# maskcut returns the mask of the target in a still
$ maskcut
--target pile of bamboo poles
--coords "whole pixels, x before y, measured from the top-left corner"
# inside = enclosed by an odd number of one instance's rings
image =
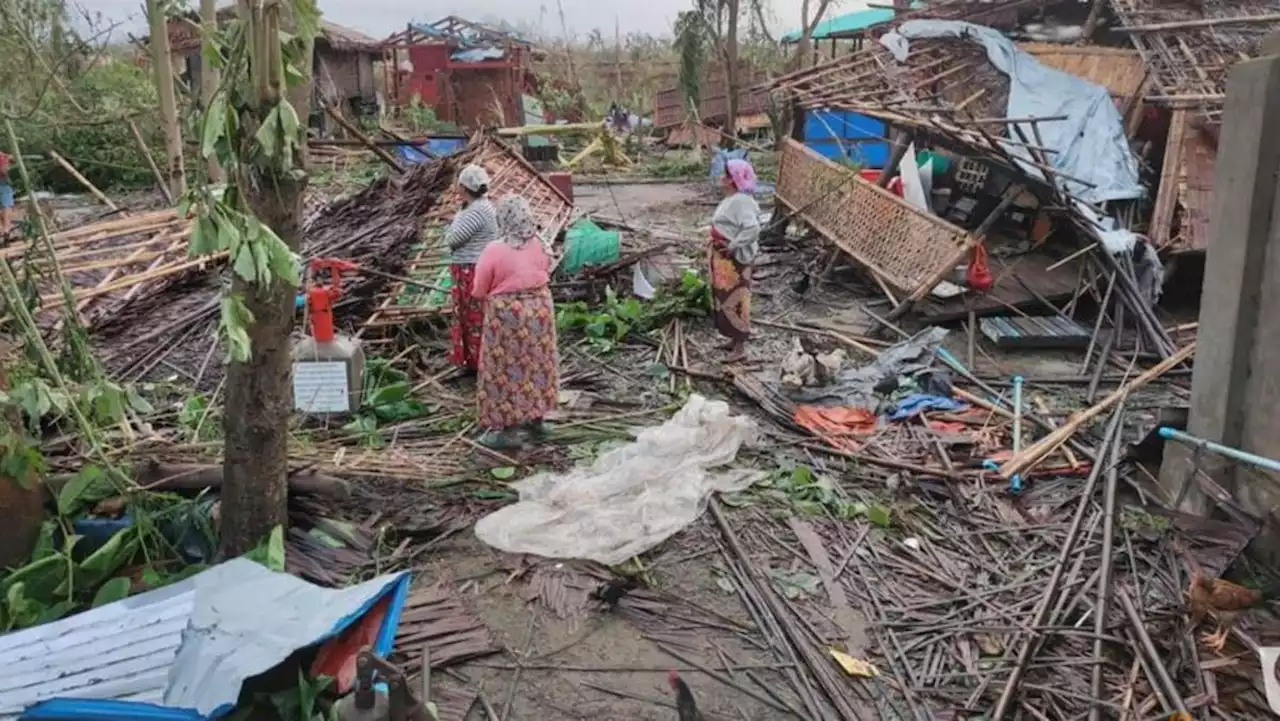
[[[113,315],[129,303],[158,287],[161,282],[222,260],[224,253],[194,259],[187,257],[187,245],[194,226],[193,218],[181,217],[174,208],[132,215],[117,216],[58,232],[49,237],[55,255],[26,253],[25,247],[15,246],[0,250],[0,255],[20,269],[25,268],[52,279],[60,274],[71,283],[78,313],[84,313],[92,306],[106,297],[113,297],[110,310],[103,310],[100,316]],[[51,281],[40,285],[40,304],[47,309],[60,308],[64,301],[62,294]]]

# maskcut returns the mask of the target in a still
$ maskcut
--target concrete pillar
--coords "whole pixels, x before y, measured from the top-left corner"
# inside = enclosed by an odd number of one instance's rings
[[[1188,431],[1194,435],[1269,457],[1280,458],[1280,217],[1274,217],[1280,205],[1280,56],[1275,55],[1276,43],[1263,44],[1270,55],[1238,64],[1230,71],[1214,180],[1214,197],[1199,323]],[[1280,507],[1280,479],[1262,477],[1253,469],[1240,468],[1212,454],[1203,454],[1198,466],[1227,491],[1243,509],[1264,520],[1264,534],[1280,539],[1280,525],[1269,519]],[[1160,480],[1171,499],[1187,486],[1183,511],[1206,514],[1211,505],[1191,478],[1191,451],[1173,443],[1167,445]]]

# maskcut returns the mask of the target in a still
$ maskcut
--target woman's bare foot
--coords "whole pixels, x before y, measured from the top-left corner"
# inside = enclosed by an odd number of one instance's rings
[[[740,363],[747,360],[747,354],[745,344],[741,343],[734,343],[728,348],[729,354],[724,360],[725,363]]]

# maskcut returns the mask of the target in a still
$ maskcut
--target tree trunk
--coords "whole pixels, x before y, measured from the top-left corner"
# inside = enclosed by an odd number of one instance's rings
[[[169,41],[167,33],[167,19],[160,0],[147,0],[146,6],[150,25],[150,51],[165,138],[167,161],[167,174],[171,193],[176,198],[185,194],[185,179],[183,163],[183,145],[178,117]]]
[[[727,109],[724,133],[725,137],[724,147],[731,149],[736,147],[736,123],[738,115],[739,92],[738,41],[739,9],[740,0],[728,0],[725,4],[728,13],[725,49],[727,96]]]
[[[5,521],[0,527],[0,570],[26,565],[37,542],[41,526],[45,516],[43,503],[44,496],[41,479],[32,471],[23,479],[0,474],[0,515]],[[14,359],[14,351],[19,345],[6,336],[0,339],[0,391],[10,391],[9,370]],[[6,426],[5,431],[14,444],[19,444],[23,434],[23,420],[15,407],[0,415],[0,422]],[[19,448],[0,448],[3,452],[17,452]]]
[[[803,0],[801,7],[801,36],[797,44],[795,54],[787,63],[788,71],[797,69],[805,64],[805,59],[809,57],[811,46],[812,27],[809,14],[810,0]]]
[[[802,7],[801,37],[797,45],[796,54],[787,62],[787,70],[792,71],[808,65],[812,57],[812,37],[817,27],[821,22],[831,4],[831,0],[819,0],[812,18],[809,14],[810,0],[803,0]]]
[[[293,328],[295,289],[276,278],[269,287],[246,283],[237,276],[231,290],[243,294],[244,303],[255,319],[248,330],[251,346],[249,361],[229,363],[226,376],[226,399],[223,425],[225,440],[222,493],[221,550],[225,557],[239,556],[254,547],[277,526],[287,525],[288,469],[288,426],[293,407],[290,334]],[[237,177],[251,210],[293,250],[300,248],[302,202],[308,179],[304,173],[295,178],[287,169],[274,169],[268,177]],[[308,46],[300,68],[307,80],[291,89],[289,99],[303,124],[310,111],[312,56],[313,47]],[[271,108],[264,101],[252,112],[260,122]],[[305,154],[296,159],[297,169],[306,169]]]
[[[200,85],[202,108],[208,109],[220,82],[220,70],[202,58],[200,68]],[[202,31],[207,35],[215,33],[217,29],[216,10],[217,0],[200,0],[200,12]],[[221,183],[224,176],[216,158],[210,158],[207,167],[209,183]]]

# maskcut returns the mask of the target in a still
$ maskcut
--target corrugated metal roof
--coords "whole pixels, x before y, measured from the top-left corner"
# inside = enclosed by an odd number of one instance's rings
[[[810,39],[814,40],[827,39],[833,35],[840,36],[894,21],[896,10],[885,8],[871,8],[835,16],[821,22],[816,27]],[[802,30],[796,29],[782,36],[779,42],[786,43],[795,43],[800,41]],[[921,7],[920,2],[914,2],[910,5],[913,9]]]
[[[190,721],[220,717],[232,708],[244,679],[271,668],[295,650],[330,639],[359,620],[384,598],[390,598],[374,646],[375,654],[389,654],[408,589],[408,573],[388,574],[345,589],[325,589],[287,574],[274,572],[247,559],[231,559],[172,586],[136,596],[45,625],[0,637],[0,721],[26,716],[47,721],[74,721],[147,718],[151,721]]]
[[[0,637],[0,719],[17,719],[27,707],[52,698],[87,698],[159,703],[166,689],[168,672],[179,646],[195,601],[195,579],[189,580],[47,624]]]

